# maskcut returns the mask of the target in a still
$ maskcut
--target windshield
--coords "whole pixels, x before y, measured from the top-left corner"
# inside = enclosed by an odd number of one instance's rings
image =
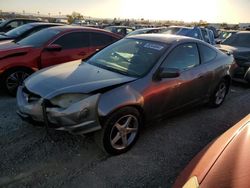
[[[18,28],[13,29],[6,33],[4,34],[7,36],[9,36],[14,37],[19,36],[25,32],[31,29],[32,27],[33,29],[33,26],[29,24],[25,24],[25,25],[17,27]]]
[[[151,31],[152,30],[153,32],[153,29],[138,29],[140,30],[136,30],[131,32],[126,36],[130,36],[140,34],[145,34]]]
[[[101,51],[88,60],[87,63],[115,72],[129,76],[136,77],[141,77],[148,73],[165,51],[167,45],[163,43],[144,40],[134,39],[123,39],[119,41]]]
[[[232,35],[228,38],[222,42],[222,44],[227,45],[233,46],[244,47],[250,48],[250,33],[239,33]]]
[[[31,35],[19,41],[18,44],[23,45],[27,45],[35,47],[40,47],[42,46],[55,36],[61,32],[59,31],[58,30],[49,28],[50,29],[45,29],[33,34],[34,35]]]
[[[4,26],[8,21],[9,20],[4,20],[4,21],[0,23],[0,27]]]

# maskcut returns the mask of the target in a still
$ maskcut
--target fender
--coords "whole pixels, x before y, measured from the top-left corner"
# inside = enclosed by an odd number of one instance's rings
[[[110,91],[103,94],[101,96],[98,103],[98,113],[100,117],[104,117],[110,114],[116,110],[123,107],[128,106],[139,106],[142,108],[143,108],[144,100],[142,96],[135,90],[131,87],[130,83],[129,85],[122,86]]]
[[[250,67],[249,67],[245,74],[244,79],[248,82],[250,83]]]

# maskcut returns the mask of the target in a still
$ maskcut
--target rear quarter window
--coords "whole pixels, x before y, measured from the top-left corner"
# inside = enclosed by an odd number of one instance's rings
[[[62,36],[56,40],[56,41],[52,43],[55,44],[61,45],[64,50],[69,49],[75,49],[80,48],[89,47],[89,33],[87,32],[70,32],[72,33],[67,33]]]
[[[95,32],[97,33],[91,33],[91,46],[105,46],[110,44],[114,42],[115,41],[117,41],[117,39],[109,35],[103,33],[99,33]]]
[[[202,44],[198,44],[200,52],[201,58],[201,62],[203,63],[207,63],[215,59],[217,55],[217,52],[213,49],[207,46]]]

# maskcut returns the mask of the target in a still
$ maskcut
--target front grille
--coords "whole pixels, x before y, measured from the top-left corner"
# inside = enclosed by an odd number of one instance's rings
[[[32,102],[36,102],[40,100],[42,98],[40,96],[34,93],[33,93],[30,91],[25,87],[24,86],[23,91],[27,96],[27,102],[30,102],[28,103]]]

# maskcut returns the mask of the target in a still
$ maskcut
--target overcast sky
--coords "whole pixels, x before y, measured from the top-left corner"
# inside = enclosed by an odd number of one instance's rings
[[[105,18],[140,18],[156,20],[170,20],[195,21],[204,20],[210,22],[225,22],[229,23],[250,22],[250,0],[0,0],[0,10],[5,11],[11,11],[20,12],[24,11],[33,13],[40,12],[40,14],[49,14],[58,15],[60,11],[62,15],[71,13],[75,11],[87,16]]]

